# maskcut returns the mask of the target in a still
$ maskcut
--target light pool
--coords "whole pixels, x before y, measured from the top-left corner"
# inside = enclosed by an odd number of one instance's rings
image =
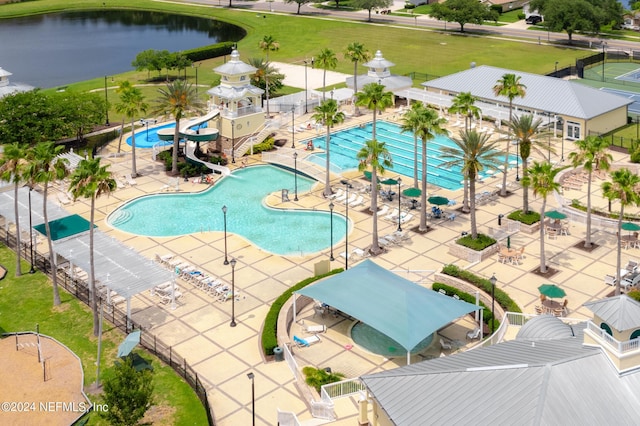
[[[392,157],[393,167],[385,173],[386,178],[398,174],[411,177],[414,172],[414,138],[411,132],[402,133],[398,125],[384,121],[376,121],[376,135],[377,139],[384,142]],[[331,150],[331,169],[337,173],[347,170],[355,170],[358,166],[356,154],[367,140],[371,140],[372,132],[372,122],[360,127],[355,127],[332,133],[330,138]],[[461,189],[462,176],[459,167],[442,167],[443,163],[450,161],[441,158],[440,146],[454,147],[454,143],[448,136],[437,136],[427,143],[427,183],[451,190]],[[326,156],[323,152],[306,157],[308,160],[325,168],[326,162]],[[421,176],[422,170],[421,166],[422,144],[418,139],[418,176]],[[314,146],[325,150],[325,136],[313,139]],[[479,176],[483,179],[489,176]]]
[[[281,255],[302,255],[318,252],[330,247],[331,218],[329,212],[273,209],[264,205],[263,200],[268,194],[288,188],[290,200],[294,198],[294,174],[281,168],[266,165],[249,167],[234,171],[232,175],[221,180],[212,187],[200,193],[157,194],[140,197],[121,206],[108,216],[107,223],[114,228],[134,234],[152,237],[171,237],[207,231],[224,231],[223,205],[227,206],[227,232],[240,235],[264,250]],[[334,245],[345,237],[345,217],[333,212],[333,239]],[[309,191],[316,182],[311,179],[298,175],[298,194]]]
[[[398,342],[368,325],[362,322],[357,322],[351,329],[351,338],[356,344],[373,353],[381,355],[385,357],[395,357],[406,356],[407,352]],[[428,347],[431,343],[433,339],[433,335],[429,335],[414,348],[411,352],[413,354],[419,353]]]

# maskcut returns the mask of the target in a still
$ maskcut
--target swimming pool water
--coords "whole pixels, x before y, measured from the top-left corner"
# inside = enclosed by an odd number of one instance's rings
[[[175,128],[175,123],[171,123],[151,128],[151,127],[144,126],[135,133],[136,148],[151,148],[155,145],[164,146],[172,145],[174,141],[164,141],[160,140],[157,134],[159,129]],[[207,123],[204,123],[198,126],[193,126],[192,129],[196,130],[199,128],[203,128],[207,127]],[[126,139],[126,143],[131,147],[131,135]]]
[[[387,357],[406,356],[407,351],[397,342],[393,339],[364,323],[358,322],[351,328],[351,339],[357,344],[370,352]],[[414,348],[411,351],[412,354],[419,353],[428,347],[431,343],[433,339],[433,335],[429,335]]]
[[[331,238],[330,232],[331,222],[330,212],[284,210],[268,208],[263,203],[264,197],[273,192],[288,188],[290,200],[294,195],[294,173],[274,166],[254,166],[234,171],[232,175],[222,179],[212,187],[200,193],[158,194],[140,197],[121,206],[108,216],[107,223],[117,229],[134,234],[155,237],[170,237],[208,231],[224,231],[223,205],[227,206],[227,232],[240,235],[266,251],[281,255],[302,255],[323,250],[330,246]],[[345,217],[333,212],[333,241],[336,245],[345,235]],[[298,193],[303,193],[311,189],[315,181],[298,175]],[[181,183],[181,185],[193,185],[190,183]]]
[[[386,178],[398,174],[409,176],[413,176],[414,166],[414,138],[411,132],[402,133],[398,125],[384,121],[376,121],[376,138],[384,142],[392,157],[393,167],[385,173]],[[371,140],[372,132],[372,122],[362,127],[355,127],[332,133],[330,138],[331,150],[331,169],[337,173],[347,170],[355,170],[358,166],[357,153],[367,140]],[[462,177],[459,167],[442,167],[443,163],[450,161],[441,159],[440,146],[455,146],[452,140],[445,136],[437,136],[427,143],[427,177],[428,183],[452,190],[460,189]],[[306,159],[324,167],[326,164],[326,155],[321,153],[311,155]],[[418,175],[421,176],[422,170],[421,164],[422,144],[418,139]],[[325,136],[313,139],[314,145],[321,149],[325,149]],[[481,180],[488,176],[480,176]]]

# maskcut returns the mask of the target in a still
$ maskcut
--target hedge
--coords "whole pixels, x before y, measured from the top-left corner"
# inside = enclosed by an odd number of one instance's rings
[[[228,41],[206,46],[200,47],[192,49],[186,50],[183,53],[188,59],[194,62],[201,61],[208,59],[215,58],[222,56],[228,55],[232,52],[233,48],[236,44],[235,42]]]
[[[447,296],[451,296],[456,295],[462,300],[471,304],[476,304],[476,300],[475,296],[462,291],[454,287],[441,283],[435,282],[431,288],[435,291],[442,289],[447,292]],[[500,322],[496,319],[494,319],[493,324],[493,328],[491,328],[491,324],[490,322],[493,317],[493,314],[489,308],[481,301],[478,302],[483,309],[482,317],[485,324],[486,323],[488,327],[494,331],[498,329]]]
[[[489,280],[478,276],[468,271],[461,269],[455,265],[446,265],[441,272],[444,274],[461,279],[470,283],[489,294],[491,294],[492,286]],[[514,300],[510,298],[508,294],[499,288],[495,288],[494,295],[495,301],[506,311],[518,313],[522,312],[521,308],[518,306]]]
[[[467,235],[460,238],[455,243],[476,251],[481,251],[490,246],[496,244],[497,241],[493,238],[489,236],[482,234],[477,234],[477,238],[473,239],[471,235]]]
[[[522,210],[517,210],[507,215],[508,219],[514,220],[523,223],[527,225],[532,225],[532,224],[540,222],[540,213],[530,210],[527,215],[523,214]]]
[[[295,292],[320,279],[342,272],[344,268],[337,268],[325,274],[308,278],[303,280],[285,291],[273,302],[266,316],[262,334],[262,344],[265,355],[273,355],[273,349],[278,346],[277,337],[277,323],[281,308],[291,296]]]

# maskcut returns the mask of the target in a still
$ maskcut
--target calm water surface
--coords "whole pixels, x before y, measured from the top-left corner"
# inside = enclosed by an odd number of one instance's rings
[[[70,83],[133,70],[131,63],[137,54],[146,49],[179,51],[224,41],[238,41],[245,35],[244,30],[235,26],[210,19],[190,17],[153,12],[131,11],[95,11],[52,14],[7,20],[0,20],[0,67],[12,73],[9,81],[25,83],[37,87],[46,88],[62,86]]]

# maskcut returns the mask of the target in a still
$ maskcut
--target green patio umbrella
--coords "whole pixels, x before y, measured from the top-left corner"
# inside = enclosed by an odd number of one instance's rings
[[[408,188],[404,190],[403,189],[403,194],[408,197],[413,198],[418,197],[421,195],[422,191],[418,188]]]
[[[431,204],[433,204],[439,206],[443,205],[447,205],[449,201],[446,197],[438,196],[433,196],[428,198],[428,202]]]
[[[398,181],[394,179],[390,178],[380,182],[380,183],[384,185],[397,185],[398,183]]]
[[[622,229],[628,231],[640,231],[640,225],[632,222],[623,222],[621,226]]]
[[[561,298],[566,296],[566,292],[555,284],[544,284],[538,287],[539,292],[544,295],[551,298]]]
[[[363,173],[366,180],[371,181],[372,176],[372,172],[370,171],[364,171]],[[377,176],[377,180],[379,184],[380,182],[380,180]]]
[[[550,218],[558,220],[567,218],[567,215],[562,213],[555,210],[550,210],[552,211],[545,212],[545,216]]]

